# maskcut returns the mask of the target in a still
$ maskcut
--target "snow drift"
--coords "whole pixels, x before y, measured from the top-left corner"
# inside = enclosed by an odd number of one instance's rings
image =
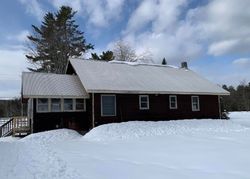
[[[128,122],[108,124],[99,126],[93,129],[88,133],[84,137],[85,139],[97,141],[107,141],[111,140],[130,139],[144,137],[148,136],[171,135],[175,134],[192,133],[200,132],[204,133],[209,132],[225,132],[240,131],[248,129],[248,128],[239,124],[226,120],[221,120],[204,119],[200,120],[183,120],[151,122],[139,121]]]
[[[100,179],[108,179],[112,178],[127,179],[139,179],[137,178],[149,179],[154,178],[159,179],[172,178],[176,179],[189,178],[218,179],[224,178],[231,179],[250,179],[249,173],[250,159],[249,151],[250,149],[250,113],[230,113],[231,120],[187,120],[156,122],[130,122],[115,124],[109,124],[97,127],[90,131],[87,135],[83,137],[73,130],[63,129],[38,133],[30,135],[20,140],[10,137],[4,139],[5,143],[0,141],[0,160],[3,164],[0,167],[0,178],[9,179],[29,179],[33,178],[42,179],[83,179],[87,178]]]
[[[54,142],[70,140],[78,138],[82,136],[77,132],[73,130],[67,129],[60,129],[56,130],[53,130],[44,132],[36,133],[29,135],[20,140],[20,141],[27,142],[33,142],[31,141],[40,142]]]
[[[54,130],[32,134],[17,141],[18,138],[11,137],[5,138],[5,142],[0,142],[0,159],[4,164],[0,166],[0,178],[7,179],[17,178],[20,179],[29,179],[33,178],[42,179],[44,178],[49,179],[72,179],[79,178],[76,172],[72,168],[68,166],[67,162],[63,161],[57,153],[56,150],[51,149],[50,145],[62,142],[63,143],[69,143],[74,141],[72,140],[83,137],[75,131],[67,129],[57,129],[59,130]]]

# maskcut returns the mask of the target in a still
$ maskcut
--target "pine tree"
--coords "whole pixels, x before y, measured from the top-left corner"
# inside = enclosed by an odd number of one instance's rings
[[[163,58],[162,65],[166,65],[167,63],[165,58]]]
[[[95,60],[109,61],[114,60],[114,56],[112,51],[108,51],[104,52],[101,52],[103,53],[99,56],[95,53],[91,53],[92,59]]]
[[[97,53],[91,53],[91,59],[96,60],[101,60]]]
[[[73,58],[82,56],[88,50],[93,48],[93,44],[87,44],[82,32],[77,28],[79,27],[75,22],[73,18],[76,12],[72,11],[72,8],[66,6],[62,6],[59,11],[54,14],[50,12],[45,15],[41,26],[39,27],[32,25],[34,33],[33,35],[28,36],[28,38],[31,43],[30,49],[26,57],[31,64],[33,64],[34,68],[28,68],[29,70],[39,72],[65,73],[66,68],[69,58]]]
[[[100,54],[100,59],[102,60],[109,61],[114,60],[114,56],[112,51],[105,51],[107,52],[102,52],[101,56]]]

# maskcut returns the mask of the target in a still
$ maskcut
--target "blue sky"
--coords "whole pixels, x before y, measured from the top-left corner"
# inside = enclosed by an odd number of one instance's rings
[[[136,0],[37,0],[0,0],[0,97],[9,97],[20,96],[21,76],[21,71],[27,71],[28,64],[24,55],[26,52],[26,35],[32,32],[31,24],[39,26],[45,13],[49,11],[55,12],[62,5],[68,5],[77,11],[76,20],[79,25],[81,30],[85,32],[85,37],[88,42],[94,44],[95,48],[94,52],[100,53],[105,50],[112,50],[113,46],[117,40],[122,39],[131,45],[139,55],[149,51],[155,63],[160,63],[165,56],[169,65],[179,65],[181,61],[188,61],[189,67],[213,82],[219,84],[236,85],[243,81],[250,82],[250,15],[249,11],[250,5],[250,1],[244,0]]]

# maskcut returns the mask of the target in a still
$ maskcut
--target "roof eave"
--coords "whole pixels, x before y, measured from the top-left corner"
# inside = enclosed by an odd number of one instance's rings
[[[67,98],[80,99],[85,98],[83,99],[88,99],[89,97],[89,95],[83,96],[67,95],[32,95],[24,94],[22,95],[24,99],[27,98]]]
[[[100,90],[94,89],[90,89],[86,91],[89,93],[106,93],[123,94],[172,94],[189,95],[216,95],[223,96],[230,95],[230,93],[228,92],[190,92],[174,91],[141,91],[119,90]]]

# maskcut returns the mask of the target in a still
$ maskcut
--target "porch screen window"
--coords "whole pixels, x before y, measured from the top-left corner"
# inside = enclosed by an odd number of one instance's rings
[[[169,98],[169,105],[170,109],[177,109],[177,96],[175,95],[170,95]]]
[[[199,111],[200,110],[199,97],[197,96],[193,96],[191,97],[192,101],[192,111]]]
[[[49,110],[48,99],[42,98],[38,99],[37,100],[37,112],[48,112]]]
[[[85,100],[83,99],[76,99],[75,108],[75,110],[78,110],[76,111],[81,110],[85,110]]]
[[[116,116],[116,96],[114,95],[102,95],[101,98],[101,112],[102,116]]]
[[[139,98],[139,103],[140,107],[139,105],[140,109],[141,110],[145,110],[149,109],[149,96],[147,95],[140,95]]]
[[[60,112],[61,110],[61,99],[51,99],[51,112]]]
[[[73,99],[64,99],[64,111],[72,111],[73,109]]]

